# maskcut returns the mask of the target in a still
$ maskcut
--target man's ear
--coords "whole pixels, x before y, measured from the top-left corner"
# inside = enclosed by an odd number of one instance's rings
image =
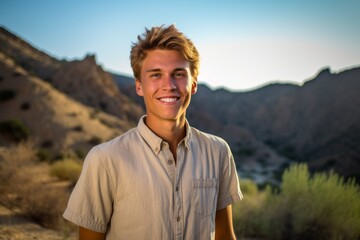
[[[192,85],[191,94],[195,94],[197,91],[197,80],[193,80],[192,83]]]
[[[142,96],[143,96],[143,93],[141,83],[140,81],[136,79],[135,82],[136,91],[137,95]]]

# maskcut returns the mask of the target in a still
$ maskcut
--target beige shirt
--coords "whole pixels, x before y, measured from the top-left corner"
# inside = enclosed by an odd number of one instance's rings
[[[144,123],[142,117],[137,127],[110,141],[94,147],[88,154],[84,162],[83,170],[70,198],[64,217],[77,225],[99,232],[106,233],[106,239],[167,239],[214,239],[216,210],[223,208],[242,198],[235,166],[230,149],[224,140],[190,127],[187,122],[187,135],[180,143],[177,150],[177,160],[176,165],[168,144],[152,132]]]

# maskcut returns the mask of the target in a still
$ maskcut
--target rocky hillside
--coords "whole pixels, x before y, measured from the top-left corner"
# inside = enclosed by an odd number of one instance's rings
[[[80,61],[65,62],[61,66],[52,76],[49,80],[52,85],[56,88],[77,100],[87,105],[111,114],[125,120],[136,122],[142,114],[142,109],[131,101],[125,95],[121,93],[115,82],[109,73],[105,72],[96,62],[95,56],[88,56]]]
[[[40,148],[44,148],[55,154],[69,149],[80,152],[87,152],[92,145],[111,138],[131,127],[132,125],[111,115],[104,113],[80,103],[54,88],[52,85],[31,74],[16,64],[13,60],[0,52],[0,141],[1,145],[7,145],[31,137],[37,144]]]
[[[131,101],[128,97],[123,94],[111,76],[100,67],[96,62],[95,56],[87,56],[82,60],[68,61],[56,59],[45,53],[37,49],[4,28],[0,27],[0,50],[3,54],[12,59],[16,65],[21,67],[30,74],[50,83],[54,87],[80,102],[86,105],[111,114],[118,117],[123,120],[134,122],[143,114],[142,109]]]
[[[25,41],[10,32],[6,29],[0,26],[0,51],[5,55],[13,59],[16,65],[20,66],[25,69],[30,73],[37,76],[42,79],[46,79],[52,75],[61,65],[61,61],[60,61],[41,51],[35,48]]]
[[[246,129],[254,135],[256,139],[275,150],[279,154],[295,161],[308,162],[312,170],[321,171],[333,169],[344,176],[354,176],[360,179],[360,96],[358,92],[360,88],[360,67],[337,73],[331,73],[329,69],[323,69],[314,79],[307,81],[302,87],[288,84],[274,84],[249,92],[239,93],[222,90],[213,91],[203,86],[193,98],[193,104],[189,112],[189,119],[198,127],[223,136],[231,142],[236,152],[236,142],[241,141],[241,137],[233,137],[210,125],[214,123],[234,129],[241,128]],[[200,121],[199,115],[205,116],[206,121]]]
[[[82,155],[86,153],[91,146],[114,137],[135,125],[138,118],[142,113],[142,109],[133,103],[129,98],[122,94],[110,75],[104,71],[97,65],[94,57],[90,56],[81,61],[74,61],[70,62],[60,61],[38,50],[5,29],[0,27],[0,145],[6,146],[19,141],[31,138],[42,151],[52,155],[63,154],[70,151]]]

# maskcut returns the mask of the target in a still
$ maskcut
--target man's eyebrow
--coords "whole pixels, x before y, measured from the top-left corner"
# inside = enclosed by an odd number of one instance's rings
[[[158,68],[154,68],[156,69],[151,69],[144,71],[147,72],[161,72],[162,70]],[[173,71],[173,72],[180,71],[186,71],[186,68],[175,68]]]
[[[186,71],[186,68],[177,68],[173,70],[175,71],[173,72],[180,71]]]
[[[151,69],[144,71],[147,72],[161,72],[161,69],[157,68],[155,69]]]

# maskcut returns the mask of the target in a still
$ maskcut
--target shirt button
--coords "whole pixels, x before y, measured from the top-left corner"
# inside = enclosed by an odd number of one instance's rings
[[[179,187],[176,187],[176,191],[180,190],[179,189]]]
[[[177,219],[178,223],[180,220],[180,216],[178,216]]]
[[[173,162],[170,158],[167,163],[170,165],[174,163]]]

